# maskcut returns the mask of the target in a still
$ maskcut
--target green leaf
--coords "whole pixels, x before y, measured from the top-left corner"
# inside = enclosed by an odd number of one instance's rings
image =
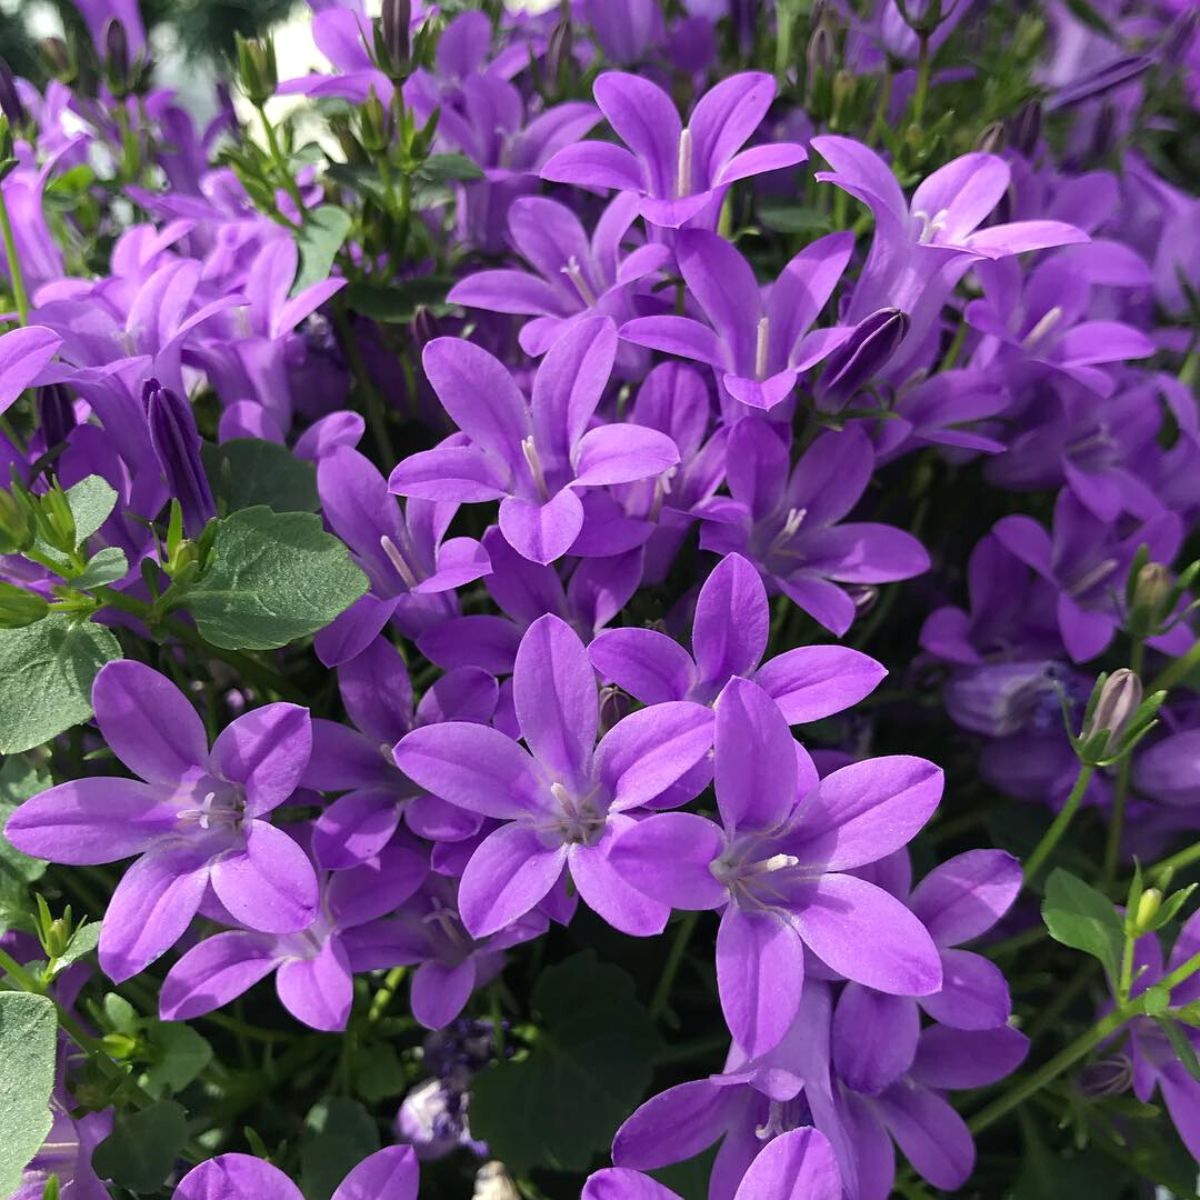
[[[320,517],[305,513],[278,514],[263,505],[239,511],[218,523],[206,570],[187,591],[185,602],[203,638],[224,649],[274,649],[311,634],[329,624],[366,591],[368,581],[339,540],[323,530]]]
[[[9,876],[23,884],[34,882],[44,874],[48,864],[44,861],[24,854],[11,845],[3,835],[3,828],[12,812],[23,802],[49,785],[24,758],[14,755],[7,758],[0,769],[0,876]]]
[[[803,207],[791,201],[764,202],[759,213],[759,220],[764,227],[775,232],[787,234],[818,234],[827,232],[833,227],[829,216],[817,210]]]
[[[1199,885],[1192,884],[1175,892],[1164,901],[1150,926],[1151,931],[1161,930],[1171,923]]]
[[[72,586],[81,590],[88,590],[115,582],[123,578],[129,571],[128,561],[124,552],[117,547],[105,547],[91,557],[82,573],[68,580]]]
[[[474,1081],[470,1115],[473,1136],[488,1142],[491,1153],[520,1175],[533,1166],[575,1171],[586,1170],[594,1154],[608,1147],[615,1129],[640,1100],[649,1085],[658,1041],[651,1018],[635,998],[633,979],[618,967],[599,963],[590,949],[542,972],[531,997],[541,1017],[538,1036],[527,1058],[499,1063],[482,1072]]]
[[[299,268],[291,290],[293,297],[311,285],[329,277],[336,257],[352,227],[352,217],[343,209],[333,205],[323,205],[306,213],[302,227],[295,234],[299,252]]]
[[[465,155],[457,153],[450,153],[430,156],[415,173],[416,178],[435,184],[483,179],[484,174],[477,164]]]
[[[369,166],[335,163],[327,168],[326,175],[336,183],[372,200],[381,207],[386,207],[388,201],[387,190],[377,171]]]
[[[300,1148],[301,1162],[301,1185],[307,1200],[327,1200],[347,1173],[363,1159],[379,1149],[379,1134],[374,1120],[361,1104],[344,1098],[334,1098],[316,1103],[305,1120],[306,1132]]]
[[[141,1022],[137,1012],[128,1001],[117,993],[111,992],[105,994],[103,1001],[103,1010],[105,1017],[113,1031],[133,1035]]]
[[[155,1058],[140,1078],[141,1086],[152,1095],[158,1096],[180,1092],[196,1079],[212,1060],[213,1052],[209,1042],[188,1025],[176,1022],[158,1022],[149,1027],[145,1035]]]
[[[10,1195],[20,1186],[23,1169],[37,1152],[52,1124],[49,1102],[54,1083],[57,1025],[55,1006],[47,997],[21,992],[0,992],[0,1195]]]
[[[112,632],[103,626],[54,613],[34,625],[14,630],[0,630],[0,753],[15,753],[31,749],[92,716],[91,686],[97,672],[107,662],[121,657],[120,646]]]
[[[438,276],[427,276],[405,281],[393,286],[365,283],[351,284],[344,292],[347,304],[356,312],[382,323],[403,323],[412,319],[419,307],[444,305],[451,281]]]
[[[384,1043],[370,1045],[355,1061],[355,1090],[366,1102],[377,1102],[404,1092],[408,1085],[403,1066],[396,1052],[390,1044]]]
[[[172,1100],[163,1100],[137,1111],[116,1112],[112,1134],[97,1145],[92,1158],[93,1167],[99,1176],[134,1192],[156,1191],[170,1174],[187,1139],[186,1113],[182,1106]]]
[[[55,962],[56,973],[64,969],[93,951],[98,944],[101,928],[100,922],[86,922],[76,928],[64,952]]]
[[[1164,1013],[1170,1006],[1170,991],[1158,984],[1147,989],[1142,997],[1142,1001],[1145,1013],[1149,1016],[1156,1017]]]
[[[295,457],[287,447],[261,439],[248,438],[228,440],[219,445],[203,444],[202,459],[214,494],[223,511],[232,512],[264,504],[277,512],[314,512],[319,506],[315,468],[312,463]]]
[[[1053,871],[1048,879],[1042,909],[1043,919],[1051,936],[1062,944],[1089,954],[1101,961],[1111,978],[1117,978],[1124,939],[1123,923],[1112,903],[1101,893],[1065,870],[1058,868]]]
[[[1167,1017],[1155,1016],[1155,1021],[1165,1034],[1175,1054],[1193,1080],[1200,1082],[1200,1061],[1192,1044],[1175,1021]]]
[[[78,546],[99,529],[111,514],[117,502],[117,492],[99,475],[90,475],[66,490],[66,497],[74,519]]]

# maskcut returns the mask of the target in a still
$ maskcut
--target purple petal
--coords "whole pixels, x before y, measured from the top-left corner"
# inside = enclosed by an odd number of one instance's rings
[[[473,446],[444,446],[409,455],[393,469],[388,481],[388,489],[395,494],[419,499],[465,503],[478,503],[501,499],[509,494],[512,486],[511,475],[501,460]]]
[[[625,879],[647,895],[679,909],[695,910],[721,907],[728,899],[727,891],[713,876],[708,867],[724,851],[725,841],[721,828],[706,818],[690,813],[663,813],[648,817],[625,829],[615,841],[609,856],[614,869]]]
[[[159,1009],[162,1020],[187,1020],[222,1007],[248,990],[272,971],[278,962],[273,939],[269,936],[243,931],[222,932],[206,939],[185,953],[171,969],[161,987]]]
[[[782,503],[788,478],[789,456],[787,447],[775,429],[764,419],[749,417],[736,422],[730,434],[726,467],[730,492],[734,499],[745,505],[756,519],[771,515]]]
[[[696,171],[707,185],[758,128],[775,96],[776,89],[774,77],[763,72],[744,72],[729,77],[708,90],[697,103],[688,124],[693,140],[693,158]]]
[[[513,677],[513,702],[524,739],[535,759],[561,781],[572,786],[581,785],[591,764],[598,726],[598,701],[595,674],[579,635],[557,616],[546,614],[529,627],[518,650]]]
[[[732,349],[732,362],[741,373],[749,373],[755,363],[757,327],[763,310],[761,289],[748,262],[730,241],[705,231],[689,230],[679,234],[676,250],[677,261],[689,291],[720,336]],[[773,366],[778,369],[786,364],[778,363]]]
[[[749,1057],[756,1057],[778,1046],[797,1014],[804,977],[804,949],[792,926],[769,912],[745,911],[731,904],[722,917],[716,944],[716,970],[722,1010],[732,1036]]]
[[[711,573],[701,589],[697,600],[692,632],[693,650],[701,678],[706,682],[720,686],[733,676],[749,676],[758,665],[767,645],[770,617],[765,587],[757,570],[741,555],[729,554]]]
[[[722,1137],[734,1115],[738,1089],[723,1087],[706,1079],[675,1086],[653,1097],[641,1105],[620,1127],[613,1140],[612,1159],[618,1166],[651,1169],[692,1158]]]
[[[713,713],[708,707],[686,701],[676,701],[642,709],[624,718],[605,735],[596,750],[595,772],[610,787],[613,797],[612,807],[619,811],[647,803],[671,786],[704,757],[713,742]]]
[[[13,330],[0,336],[0,413],[4,412],[38,376],[54,356],[62,342],[62,338],[50,329],[34,325]]]
[[[378,854],[388,844],[399,824],[399,808],[394,791],[379,789],[365,789],[348,793],[336,800],[323,811],[313,826],[312,849],[318,864],[323,870],[344,870],[364,862]]]
[[[838,871],[874,862],[907,844],[931,817],[941,797],[945,776],[936,765],[924,759],[899,755],[886,756],[851,764],[826,776],[801,804],[801,819],[796,835],[789,848],[806,864],[820,864],[825,870]]]
[[[614,683],[643,704],[650,705],[685,698],[693,683],[694,666],[686,651],[672,638],[655,630],[631,627],[601,632],[588,646],[588,654],[593,666],[606,683]]]
[[[882,1118],[903,1153],[917,1172],[936,1188],[954,1192],[966,1181],[974,1167],[974,1145],[969,1131],[962,1117],[941,1097],[923,1088],[901,1083],[876,1099]]]
[[[110,748],[131,771],[150,782],[177,784],[186,772],[207,763],[208,745],[203,724],[193,705],[170,680],[145,665],[128,659],[106,664],[96,676],[92,696],[97,722]]]
[[[678,448],[667,434],[632,424],[598,426],[584,434],[578,445],[576,457],[576,486],[589,487],[633,482],[659,475],[677,465],[680,459]]]
[[[1000,258],[1010,255],[1088,241],[1088,235],[1074,226],[1059,221],[1041,220],[1030,220],[992,226],[970,234],[963,243],[971,250],[990,258]]]
[[[852,1090],[871,1095],[878,1094],[908,1071],[916,1054],[920,1029],[920,1009],[910,998],[889,995],[849,982],[843,990],[835,1011],[832,1033],[833,1062],[838,1075]]]
[[[716,172],[714,184],[721,185],[798,165],[807,159],[807,152],[802,146],[792,143],[777,143],[758,146],[742,151],[731,158]]]
[[[276,989],[280,1000],[294,1017],[314,1029],[330,1032],[344,1030],[348,1021],[353,999],[353,981],[348,955],[337,937],[328,937],[315,957],[285,961],[276,973]]]
[[[1007,982],[1003,974],[995,964],[980,955],[961,950],[945,949],[941,952],[943,983],[941,991],[922,999],[921,1004],[933,1019],[947,1026],[969,1030],[991,1029],[1006,1024],[1011,1013],[1011,1004]]]
[[[670,315],[636,318],[622,325],[619,332],[621,338],[636,344],[717,367],[725,365],[726,357],[724,348],[718,335],[700,322],[686,317]]]
[[[623,147],[600,141],[588,140],[564,147],[555,153],[540,170],[541,177],[546,180],[571,184],[580,187],[609,188],[621,191],[642,192],[646,186],[641,165],[636,157]]]
[[[1019,1067],[1028,1053],[1029,1039],[1017,1030],[1004,1026],[984,1031],[963,1031],[942,1026],[932,1026],[922,1033],[911,1073],[913,1079],[928,1087],[940,1090],[974,1089],[996,1083]]]
[[[597,77],[593,90],[595,100],[616,133],[641,161],[647,174],[650,193],[659,196],[670,196],[673,192],[682,125],[675,105],[664,91],[649,81],[632,74],[609,72]]]
[[[459,895],[459,907],[464,925],[475,939],[491,935],[529,913],[550,891],[561,875],[567,858],[565,846],[547,847],[534,829],[514,822],[503,826],[489,835],[474,852],[462,876]]]
[[[211,762],[213,768],[223,779],[243,785],[246,798],[246,812],[251,816],[260,816],[280,805],[295,791],[307,766],[312,747],[312,729],[308,710],[292,704],[276,703],[263,706],[237,718],[218,735],[212,751]]]
[[[396,765],[414,782],[448,802],[484,816],[511,819],[543,810],[548,800],[532,759],[518,744],[495,729],[468,722],[450,722],[413,730],[394,749]]]
[[[499,313],[532,315],[559,314],[563,306],[559,295],[545,280],[522,271],[512,270],[484,270],[468,276],[455,285],[447,295],[447,302]]]
[[[531,562],[547,565],[562,557],[571,547],[583,526],[584,512],[578,496],[569,488],[564,488],[547,501],[540,503],[511,496],[502,501],[499,512],[499,526],[506,540],[516,551]]]
[[[929,175],[914,191],[911,206],[914,216],[921,214],[930,222],[940,218],[942,224],[937,240],[957,244],[967,238],[994,209],[1007,189],[1010,181],[1010,169],[1003,159],[990,154],[970,153],[953,160]]]
[[[534,381],[531,404],[534,437],[547,474],[555,473],[566,466],[572,451],[594,413],[608,383],[617,351],[617,329],[609,317],[600,317],[578,321],[554,343],[538,368]]]
[[[778,826],[795,805],[797,796],[797,761],[792,734],[782,713],[766,693],[750,680],[734,677],[724,689],[716,705],[715,740],[715,782],[718,807],[727,830],[768,830]]]
[[[179,1183],[174,1192],[175,1200],[303,1200],[301,1192],[280,1169],[262,1160],[242,1153],[226,1153],[202,1162],[187,1173]]]
[[[790,725],[818,720],[851,707],[874,691],[887,673],[886,668],[866,654],[841,646],[807,646],[787,651],[764,664],[752,678],[776,703]]]
[[[853,622],[857,611],[853,599],[837,585],[826,580],[801,576],[786,580],[777,581],[782,591],[809,615],[838,637],[843,636]]]
[[[413,976],[410,997],[412,1013],[416,1020],[429,1029],[441,1029],[457,1018],[467,1003],[476,985],[477,971],[474,959],[469,957],[462,962],[452,966],[435,961],[428,961],[419,966]]]
[[[316,916],[319,896],[316,875],[308,856],[289,835],[260,819],[245,823],[245,848],[217,859],[212,865],[211,878],[213,889],[230,914],[249,928],[279,934],[296,932],[308,926]]]
[[[571,876],[582,900],[614,928],[628,935],[641,937],[658,935],[665,928],[671,910],[661,897],[646,893],[629,882],[609,859],[609,849],[612,844],[611,833],[632,827],[634,820],[615,815],[609,818],[609,835],[593,846],[576,845],[571,847],[568,860]]]
[[[436,571],[413,589],[414,595],[432,595],[452,591],[491,572],[490,559],[478,541],[469,537],[459,537],[446,540],[437,548]]]
[[[832,1145],[824,1135],[813,1127],[795,1129],[772,1139],[750,1165],[736,1194],[735,1200],[841,1200],[843,1193],[841,1177]]]
[[[978,936],[990,929],[1009,909],[1023,886],[1020,862],[1005,851],[982,849],[961,854],[936,867],[913,891],[910,901],[911,910],[924,924],[938,946],[954,946]]]
[[[371,1154],[351,1170],[333,1194],[331,1200],[418,1200],[419,1166],[416,1153],[411,1145],[393,1145]],[[263,1195],[258,1200],[274,1200],[274,1197]]]
[[[643,1173],[621,1168],[608,1168],[595,1172],[586,1181],[580,1200],[680,1200],[677,1194]]]
[[[850,233],[834,233],[816,240],[789,261],[771,288],[767,304],[769,361],[779,366],[791,363],[800,338],[814,322],[828,300],[844,271],[854,247],[854,236]]]

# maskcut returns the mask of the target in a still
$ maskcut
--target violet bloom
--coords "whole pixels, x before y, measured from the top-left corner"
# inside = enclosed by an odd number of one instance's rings
[[[320,459],[316,476],[324,513],[330,526],[346,544],[371,583],[368,592],[317,634],[315,645],[318,655],[327,667],[345,663],[364,650],[391,621],[411,637],[457,611],[453,590],[488,573],[491,565],[479,542],[469,537],[444,538],[458,504],[414,498],[402,509],[391,496],[379,470],[360,452],[345,445]]]
[[[174,1200],[304,1200],[301,1191],[280,1169],[261,1159],[243,1153],[226,1153],[200,1163],[181,1179],[174,1192]],[[385,1148],[369,1156],[352,1169],[334,1192],[330,1200],[418,1200],[419,1168],[413,1147],[396,1145]]]
[[[1188,809],[1200,801],[1200,729],[1186,729],[1169,735],[1138,755],[1135,760],[1134,781],[1138,791],[1164,803]]]
[[[841,637],[855,620],[855,602],[841,584],[875,584],[912,578],[928,569],[930,559],[915,537],[889,525],[841,521],[861,497],[872,477],[873,455],[868,437],[856,426],[819,435],[791,470],[787,446],[765,419],[745,418],[732,427],[727,444],[727,481],[732,498],[716,497],[702,506],[701,548],[723,555],[737,551],[755,563],[771,590],[781,591],[828,630]]]
[[[377,970],[399,964],[415,964],[409,1001],[414,1018],[429,1029],[442,1029],[460,1015],[474,990],[496,978],[505,963],[505,950],[543,935],[549,925],[546,915],[534,910],[494,933],[479,939],[473,938],[464,925],[458,909],[456,881],[432,874],[421,890],[392,914],[391,918],[350,931],[345,940],[354,971]]]
[[[402,654],[382,636],[337,671],[340,694],[355,729],[324,719],[313,720],[313,751],[302,784],[322,792],[344,792],[320,814],[313,826],[312,847],[317,863],[326,870],[340,870],[360,864],[380,853],[396,832],[402,811],[409,826],[421,836],[436,840],[457,840],[475,834],[481,822],[477,816],[425,795],[396,768],[391,751],[396,742],[414,727],[449,720],[487,723],[495,709],[498,689],[495,678],[478,668],[464,667],[451,671],[428,688],[415,708],[411,684]]]
[[[789,261],[765,298],[751,267],[730,241],[703,230],[684,230],[677,236],[676,257],[689,293],[706,315],[712,328],[685,316],[665,315],[636,318],[621,327],[620,337],[638,344],[712,365],[728,395],[753,409],[770,410],[790,396],[800,373],[817,363],[850,334],[850,329],[821,329],[805,336],[831,295],[848,262],[854,239],[850,233],[835,233],[815,241]]]
[[[543,197],[524,197],[513,202],[508,215],[509,236],[516,249],[537,274],[511,269],[484,270],[466,277],[453,286],[447,298],[449,302],[496,312],[531,316],[519,333],[519,345],[529,356],[540,357],[582,316],[607,315],[620,322],[636,315],[631,286],[669,261],[671,251],[661,243],[642,246],[623,256],[620,245],[637,214],[637,198],[622,193],[610,203],[597,222],[590,240],[578,217],[568,207]],[[618,350],[618,366],[634,366],[641,353],[624,346]]]
[[[404,773],[441,799],[504,823],[479,845],[462,875],[459,903],[465,927],[478,939],[498,931],[537,907],[568,869],[581,898],[614,927],[639,937],[662,931],[670,909],[624,882],[608,861],[615,837],[637,823],[629,813],[658,797],[700,762],[712,743],[712,712],[706,707],[685,701],[664,703],[636,712],[617,723],[596,745],[599,711],[596,678],[579,635],[557,617],[547,615],[533,624],[523,638],[513,673],[513,697],[517,721],[528,750],[493,728],[453,721],[412,731],[396,746],[396,762]]]
[[[1000,519],[992,532],[1008,551],[1057,589],[1056,612],[1059,631],[1069,656],[1076,662],[1086,662],[1104,652],[1122,621],[1118,599],[1137,548],[1145,544],[1152,562],[1170,563],[1178,552],[1182,535],[1181,521],[1174,513],[1163,512],[1122,534],[1087,510],[1069,490],[1063,489],[1056,500],[1052,534],[1031,517],[1016,515]],[[1170,653],[1180,653],[1191,643],[1192,635],[1182,624],[1170,633],[1150,642]]]
[[[527,401],[502,363],[486,351],[459,338],[436,338],[424,350],[424,368],[444,408],[470,441],[465,445],[452,439],[435,449],[410,456],[393,469],[388,486],[393,492],[419,499],[473,503],[501,500],[498,525],[512,548],[535,563],[549,564],[568,552],[584,528],[585,511],[579,492],[656,476],[678,464],[680,454],[672,441],[659,431],[631,424],[602,424],[587,428],[611,375],[617,343],[615,326],[607,317],[580,321],[557,342],[543,360],[535,376],[531,401]]]
[[[96,1147],[113,1132],[113,1108],[85,1114],[77,1118],[70,1115],[79,1105],[57,1088],[50,1101],[52,1124],[41,1148],[24,1170],[20,1184],[7,1200],[43,1200],[50,1175],[56,1176],[62,1200],[110,1200],[110,1193],[92,1167],[92,1156]]]
[[[639,212],[652,225],[674,229],[694,220],[714,227],[722,199],[731,182],[799,164],[808,157],[803,147],[785,142],[740,150],[762,121],[775,95],[775,80],[761,72],[742,72],[719,83],[699,99],[685,128],[669,95],[651,82],[631,74],[612,72],[597,77],[593,95],[605,117],[627,148],[600,141],[579,142],[558,151],[541,169],[544,180],[636,193],[641,199]]]
[[[52,330],[36,325],[29,325],[0,335],[0,413],[6,411],[37,378],[50,362],[62,342],[62,338]]]
[[[772,1140],[750,1165],[737,1187],[733,1200],[842,1200],[843,1189],[832,1147],[823,1134],[811,1127],[787,1132]],[[610,1168],[594,1173],[586,1183],[580,1200],[680,1200],[676,1193],[641,1173],[627,1168]]]
[[[282,936],[239,927],[207,938],[186,952],[172,967],[163,983],[160,995],[161,1019],[185,1021],[223,1007],[274,971],[276,991],[282,1004],[296,1019],[317,1030],[333,1031],[345,1029],[353,1002],[352,963],[344,941],[346,931],[378,920],[403,903],[419,888],[427,872],[426,855],[414,845],[401,840],[385,848],[377,857],[357,867],[323,877],[319,912],[310,926]]]
[[[140,778],[90,777],[63,783],[29,799],[11,816],[4,830],[10,842],[28,854],[68,865],[91,865],[140,856],[124,873],[105,914],[99,945],[100,966],[117,983],[136,975],[182,937],[210,887],[235,920],[265,933],[295,933],[309,925],[318,911],[317,877],[306,854],[286,833],[270,824],[269,814],[294,792],[307,764],[313,742],[308,710],[286,703],[268,704],[237,718],[220,733],[209,752],[203,722],[183,693],[168,679],[134,660],[107,663],[97,675],[91,694],[98,727],[115,756]]]
[[[1008,986],[999,968],[986,957],[956,947],[985,933],[1004,915],[1022,888],[1021,863],[1002,850],[976,850],[956,856],[931,871],[906,901],[911,911],[922,922],[937,946],[942,968],[942,989],[919,999],[887,995],[852,982],[845,986],[835,1007],[832,1029],[832,1060],[842,1081],[858,1092],[877,1095],[911,1068],[917,1054],[921,1012],[952,1028],[970,1030],[993,1029],[1007,1024],[1011,1009]]]
[[[877,861],[909,842],[935,810],[942,791],[942,772],[932,763],[915,757],[893,756],[851,764],[819,781],[809,757],[795,741],[775,702],[755,683],[734,677],[717,702],[715,757],[716,794],[721,825],[691,813],[655,814],[625,830],[610,855],[617,872],[648,894],[681,909],[723,909],[716,951],[718,989],[729,1032],[750,1057],[777,1046],[798,1013],[805,975],[805,946],[832,971],[890,995],[929,996],[943,985],[937,948],[922,923],[890,893],[846,871]]]
[[[635,64],[661,45],[666,34],[659,0],[584,0],[584,15],[592,30],[597,46],[609,61],[623,65]]]
[[[767,646],[770,629],[770,609],[764,585],[756,569],[742,556],[731,553],[714,568],[698,594],[692,630],[694,660],[678,642],[657,630],[630,627],[602,632],[589,645],[590,660],[605,681],[615,683],[644,705],[686,699],[712,705],[732,677],[750,678],[774,700],[790,725],[814,721],[851,707],[875,689],[887,671],[866,654],[841,646],[796,647],[759,666]]]

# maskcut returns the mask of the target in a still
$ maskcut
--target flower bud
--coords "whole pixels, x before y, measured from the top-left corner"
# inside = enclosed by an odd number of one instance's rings
[[[1009,143],[1014,150],[1026,158],[1032,157],[1036,150],[1040,139],[1042,120],[1042,106],[1039,100],[1032,100],[1024,104],[1021,108],[1007,123],[1007,134]]]
[[[35,536],[34,522],[28,504],[19,496],[8,491],[0,490],[0,554],[9,554],[18,553],[28,548],[33,543]]]
[[[74,517],[65,493],[60,486],[56,485],[40,497],[37,515],[39,532],[43,539],[54,548],[66,553],[72,552],[76,547],[76,530]]]
[[[568,12],[557,21],[548,38],[544,64],[546,78],[552,81],[559,81],[570,68],[574,55],[574,39],[572,23]]]
[[[389,111],[372,88],[366,101],[359,108],[359,140],[364,149],[371,154],[378,154],[386,150],[392,139],[392,131]]]
[[[1105,94],[1134,80],[1150,69],[1155,64],[1152,55],[1125,55],[1079,77],[1059,90],[1046,102],[1046,110],[1051,112],[1078,104]]]
[[[1125,667],[1113,672],[1103,684],[1097,701],[1083,732],[1085,744],[1101,733],[1108,735],[1100,753],[1108,756],[1114,752],[1143,699],[1143,688],[1140,680],[1134,672]]]
[[[1147,562],[1138,570],[1134,583],[1130,616],[1132,621],[1148,634],[1153,634],[1159,625],[1170,616],[1170,610],[1173,604],[1174,579],[1170,570],[1162,563]]]
[[[41,596],[9,583],[0,581],[0,629],[19,629],[38,622],[48,614],[49,608],[47,601]]]
[[[48,71],[55,79],[69,86],[76,81],[78,72],[74,57],[68,45],[61,37],[52,36],[40,40],[39,49]]]
[[[410,52],[410,44],[411,0],[383,0],[381,15],[381,30],[383,45],[387,58],[387,66],[392,70],[398,70],[407,66]]]
[[[1007,143],[1007,130],[1005,124],[999,121],[994,121],[984,128],[976,139],[973,149],[977,152],[989,154],[998,154],[1003,151]]]
[[[907,334],[910,322],[907,314],[895,308],[885,308],[872,313],[856,326],[849,338],[830,355],[818,387],[823,407],[835,410],[841,407],[867,384],[889,360]]]
[[[822,22],[816,26],[810,36],[806,52],[806,59],[808,76],[811,80],[822,74],[832,72],[837,66],[837,53],[835,36],[826,24]]]
[[[105,78],[114,97],[119,100],[127,97],[132,89],[131,61],[129,51],[128,35],[122,22],[116,18],[110,18],[105,25],[103,34],[104,52],[104,70]]]
[[[74,407],[66,388],[60,384],[51,384],[40,387],[37,392],[37,401],[40,426],[46,448],[51,449],[63,443],[77,424]]]
[[[236,54],[238,81],[248,99],[255,108],[262,108],[275,93],[278,81],[276,54],[272,39],[253,40],[244,38],[239,33],[236,37]]]
[[[1162,904],[1163,894],[1159,889],[1152,887],[1143,891],[1139,899],[1134,919],[1134,930],[1139,937],[1150,931]]]
[[[172,390],[160,386],[157,380],[150,379],[145,385],[142,398],[146,406],[151,442],[171,492],[179,501],[185,528],[189,535],[196,536],[216,513],[215,502],[200,457],[200,439],[190,404]]]
[[[27,122],[28,116],[16,85],[16,81],[9,65],[4,59],[0,57],[0,110],[12,127],[20,128]]]

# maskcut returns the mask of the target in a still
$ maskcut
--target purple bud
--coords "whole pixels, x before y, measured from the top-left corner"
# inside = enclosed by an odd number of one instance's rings
[[[548,38],[544,63],[545,75],[549,80],[557,81],[562,71],[569,68],[574,56],[573,43],[573,27],[568,13],[557,21]]]
[[[1084,731],[1085,740],[1103,732],[1108,735],[1104,753],[1112,754],[1119,745],[1127,727],[1140,706],[1143,698],[1143,688],[1139,678],[1132,670],[1121,668],[1112,673],[1103,684],[1096,705]]]
[[[1040,139],[1042,120],[1042,104],[1036,100],[1032,100],[1027,103],[1008,121],[1006,129],[1009,143],[1015,151],[1026,158],[1030,158],[1035,153]]]
[[[115,93],[128,82],[130,63],[128,37],[123,23],[118,18],[110,18],[104,28],[105,68],[108,79]]]
[[[27,119],[27,115],[16,86],[15,78],[8,63],[0,57],[0,112],[5,116],[12,127],[18,128],[24,125]]]
[[[1116,59],[1105,65],[1080,77],[1057,91],[1045,104],[1046,111],[1053,112],[1104,94],[1137,78],[1154,65],[1154,58],[1149,55],[1127,55]]]
[[[906,336],[910,323],[907,314],[890,306],[871,314],[858,324],[847,340],[830,355],[818,388],[823,401],[833,401],[833,408],[841,407],[870,381],[886,363]]]
[[[1007,140],[1007,130],[1004,122],[996,121],[986,126],[975,141],[973,149],[979,153],[998,154],[1004,150]]]
[[[209,519],[216,515],[216,505],[200,457],[200,438],[190,404],[173,391],[160,386],[156,379],[146,381],[143,391],[143,400],[146,406],[151,441],[171,493],[180,502],[185,530],[189,536],[197,536]]]
[[[65,387],[60,384],[52,384],[38,388],[37,399],[40,425],[47,450],[64,442],[77,423],[73,404]]]
[[[389,58],[389,66],[403,66],[408,62],[410,47],[411,0],[383,0],[381,12],[381,21],[383,42]]]

